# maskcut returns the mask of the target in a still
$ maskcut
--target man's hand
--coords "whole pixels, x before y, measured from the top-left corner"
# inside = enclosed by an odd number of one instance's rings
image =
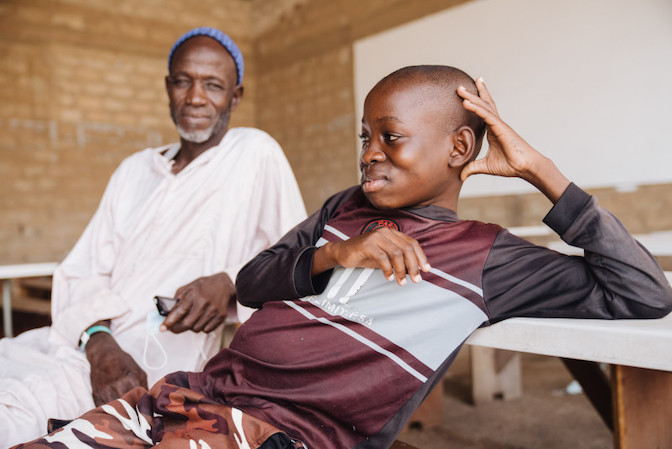
[[[200,278],[178,289],[175,295],[179,300],[175,306],[168,315],[161,326],[162,331],[169,330],[175,333],[179,333],[189,330],[196,332],[211,332],[224,322],[227,314],[227,309],[230,301],[235,299],[235,286],[226,272]]]
[[[387,279],[396,280],[399,285],[406,285],[406,272],[416,284],[421,281],[420,271],[428,272],[431,268],[424,252],[417,241],[401,232],[387,228],[381,228],[343,241],[327,243],[316,251],[313,259],[312,274],[315,275],[337,266],[349,268],[357,267],[370,268],[380,268]]]
[[[500,118],[495,104],[482,79],[478,77],[476,84],[479,95],[475,95],[461,86],[457,88],[457,93],[464,99],[463,104],[464,108],[475,113],[486,122],[489,151],[484,158],[475,160],[466,165],[461,173],[461,180],[466,180],[470,175],[478,173],[508,177],[519,177],[531,183],[546,195],[552,202],[556,202],[569,184],[569,180],[560,172],[550,159],[545,157],[533,148],[507,124]]]
[[[103,332],[99,332],[92,335],[86,346],[86,355],[91,367],[90,372],[93,399],[97,407],[120,397],[132,389],[139,386],[147,388],[147,375],[129,354],[123,351],[112,336]]]

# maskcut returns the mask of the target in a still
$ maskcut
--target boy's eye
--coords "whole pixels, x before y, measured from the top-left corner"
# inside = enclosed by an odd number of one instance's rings
[[[362,148],[366,148],[368,146],[369,140],[369,136],[364,134],[360,134],[358,137],[360,138],[361,142]]]
[[[400,136],[394,134],[386,133],[383,135],[385,142],[389,143],[397,141],[400,137]]]

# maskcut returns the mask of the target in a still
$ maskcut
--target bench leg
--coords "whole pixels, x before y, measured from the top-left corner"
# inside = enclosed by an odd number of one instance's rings
[[[13,337],[12,308],[11,304],[12,300],[11,279],[3,279],[2,282],[3,308],[3,315],[4,337]]]
[[[672,448],[672,427],[670,423],[672,415],[672,372],[615,365],[612,368],[612,389],[614,404],[614,415],[615,429],[614,433],[615,447],[619,449],[664,448]]]
[[[564,365],[581,386],[585,395],[601,417],[604,423],[613,431],[613,414],[611,385],[605,373],[597,362],[572,359],[561,358]]]
[[[491,402],[496,399],[502,399],[507,400],[522,397],[521,362],[520,353],[478,346],[470,346],[472,390],[472,398],[475,405]]]

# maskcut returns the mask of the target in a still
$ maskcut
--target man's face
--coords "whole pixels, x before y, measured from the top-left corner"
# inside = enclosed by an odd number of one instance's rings
[[[242,86],[237,86],[236,66],[230,54],[217,41],[205,36],[198,36],[188,40],[178,48],[174,56],[169,76],[166,77],[166,88],[169,96],[171,116],[182,139],[187,142],[217,145],[226,132],[231,111],[235,109],[242,96]]]
[[[445,110],[435,96],[418,86],[389,86],[383,85],[371,91],[365,101],[362,123],[362,149],[360,155],[361,183],[363,191],[374,206],[381,209],[435,205],[449,208],[449,186],[453,181],[449,176],[449,154],[452,147],[452,136],[445,122]]]

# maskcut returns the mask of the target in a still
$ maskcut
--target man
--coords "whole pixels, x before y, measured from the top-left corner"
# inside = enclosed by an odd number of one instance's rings
[[[551,160],[539,154],[502,121],[482,80],[475,82],[462,71],[446,66],[418,66],[401,69],[380,81],[366,98],[362,123],[361,184],[336,194],[317,212],[247,264],[237,276],[238,301],[260,308],[237,332],[230,346],[211,359],[202,372],[178,372],[168,375],[148,391],[138,387],[122,397],[88,413],[48,437],[23,445],[22,449],[95,447],[234,448],[388,448],[420,402],[441,380],[465,340],[476,328],[513,316],[596,318],[651,318],[664,316],[672,310],[672,289],[653,257],[632,238],[616,218],[597,205],[596,200],[568,181]],[[463,180],[475,173],[523,178],[540,190],[555,205],[544,220],[568,242],[585,248],[585,258],[569,257],[519,239],[497,225],[459,219],[455,211]],[[487,123],[490,150],[484,159],[475,160]]]
[[[0,342],[0,447],[5,447],[45,433],[48,418],[71,419],[91,408],[114,399],[135,387],[151,385],[170,371],[199,369],[220,348],[222,324],[231,306],[235,312],[235,277],[239,267],[305,217],[305,211],[295,179],[280,147],[269,135],[253,128],[228,128],[229,118],[243,97],[243,57],[234,42],[219,30],[200,27],[183,35],[171,49],[165,82],[170,104],[170,112],[180,136],[180,143],[145,150],[128,157],[113,174],[100,205],[80,240],[54,274],[52,301],[53,325]],[[152,301],[155,295],[176,297],[180,300],[163,322]],[[239,308],[238,318],[244,320],[250,312]]]

